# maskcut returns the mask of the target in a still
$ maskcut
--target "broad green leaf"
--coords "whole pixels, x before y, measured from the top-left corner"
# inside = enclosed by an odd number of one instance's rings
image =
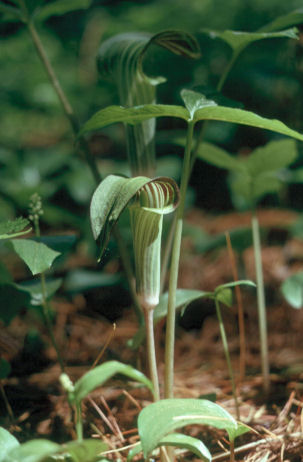
[[[3,324],[8,325],[15,316],[18,315],[21,310],[28,306],[29,306],[31,297],[30,297],[29,293],[22,289],[18,288],[15,284],[11,283],[5,284],[0,284],[0,319],[5,323]]]
[[[15,448],[19,447],[19,443],[16,438],[12,435],[5,429],[1,427],[0,428],[0,462],[14,462],[10,459],[8,459],[8,453]]]
[[[134,368],[128,365],[126,365],[117,361],[110,361],[96,367],[88,372],[83,376],[75,383],[74,390],[74,396],[71,396],[72,401],[77,404],[79,404],[83,398],[84,398],[92,391],[96,388],[103,385],[108,379],[117,374],[121,374],[134,380],[148,387],[152,391],[153,389],[152,384],[149,379],[146,378],[146,376]]]
[[[232,290],[229,288],[224,288],[217,292],[215,290],[215,297],[219,302],[224,304],[225,305],[230,308],[232,305]]]
[[[88,439],[81,441],[72,441],[66,444],[65,443],[59,452],[65,455],[72,459],[73,462],[94,462],[98,454],[102,452],[107,450],[107,445],[103,442],[99,440]]]
[[[42,462],[44,458],[51,456],[57,453],[61,449],[60,445],[44,439],[35,439],[22,444],[15,448],[10,451],[8,455],[8,462]]]
[[[296,28],[288,29],[276,32],[247,32],[227,30],[223,31],[203,30],[202,31],[207,33],[211,38],[219,38],[224,41],[232,48],[234,52],[238,53],[252,43],[259,40],[277,38],[287,38],[298,39],[298,32]]]
[[[155,117],[173,117],[180,118],[187,121],[189,117],[188,111],[184,107],[171,105],[148,104],[129,108],[118,106],[110,106],[100,110],[91,117],[84,125],[80,131],[78,137],[80,137],[92,131],[97,131],[104,127],[115,123],[122,122],[127,124],[134,125]]]
[[[9,362],[3,358],[0,358],[0,379],[2,379],[7,378],[11,371],[11,366]],[[1,448],[1,442],[0,444],[0,450]],[[1,456],[0,458],[0,462],[1,462]],[[1,434],[0,437],[1,439]]]
[[[210,106],[218,106],[216,105],[218,104],[213,101],[208,99],[202,94],[191,90],[183,89],[181,92],[181,96],[185,105],[185,106],[189,112],[190,116],[189,120],[193,120],[196,112],[199,109]]]
[[[73,11],[80,10],[88,9],[93,1],[91,0],[58,0],[47,3],[35,11],[33,16],[35,20],[43,21],[53,16],[60,16]]]
[[[231,155],[223,149],[218,147],[213,144],[206,142],[202,142],[199,147],[197,154],[198,158],[207,162],[217,167],[229,170],[234,170],[243,172],[244,168],[242,161]]]
[[[27,233],[31,231],[31,228],[25,229],[29,224],[29,220],[26,219],[22,217],[20,217],[14,220],[9,220],[4,222],[0,222],[0,239],[4,239],[11,238],[26,234]]]
[[[33,280],[24,282],[19,284],[15,284],[16,287],[20,289],[29,293],[31,297],[31,301],[30,302],[32,306],[39,306],[42,304],[43,300],[42,288],[40,280]],[[51,298],[55,294],[62,284],[62,279],[56,278],[58,279],[54,279],[46,280],[45,283],[46,295],[47,299]]]
[[[86,122],[78,135],[82,136],[89,132],[98,130],[113,123],[122,122],[133,125],[153,117],[173,117],[180,118],[186,121],[192,120],[188,111],[185,107],[170,105],[145,105],[132,108],[125,108],[118,106],[111,106],[99,111]],[[194,122],[205,120],[214,120],[233,123],[250,126],[273,131],[303,141],[303,135],[288,127],[280,121],[275,119],[268,119],[260,116],[252,112],[236,108],[232,108],[216,105],[218,106],[207,106],[195,111]]]
[[[24,239],[14,239],[10,241],[12,246],[15,251],[19,256],[24,261],[31,271],[33,275],[35,275],[43,272],[50,268],[52,264],[56,257],[60,255],[60,253],[52,250],[42,243],[36,242],[34,240]]]
[[[277,31],[286,28],[303,23],[303,8],[299,8],[291,12],[276,18],[272,21],[261,28],[260,27],[259,31],[269,32],[273,31]]]
[[[236,196],[240,196],[249,207],[256,201],[262,198],[264,195],[269,194],[277,193],[280,189],[282,185],[282,182],[276,172],[266,172],[260,175],[255,178],[251,178],[251,176],[247,173],[239,174],[238,172],[230,176],[230,180],[229,182],[231,189],[234,201],[238,200]]]
[[[246,427],[239,423],[226,411],[220,406],[208,400],[192,399],[164,399],[149,405],[140,412],[138,419],[138,429],[143,451],[145,457],[149,456],[153,450],[166,435],[174,431],[175,429],[194,424],[207,425],[226,430],[232,442],[242,432],[247,431]]]
[[[102,77],[109,78],[115,82],[118,89],[121,106],[129,107],[147,104],[152,104],[156,102],[156,85],[166,80],[162,78],[150,78],[143,72],[142,63],[148,49],[154,44],[165,48],[174,53],[190,57],[199,57],[199,46],[195,38],[186,32],[176,31],[165,31],[154,35],[143,33],[129,33],[119,34],[105,41],[100,48],[97,60],[98,68]],[[155,147],[154,143],[155,133],[155,119],[148,119],[135,126],[126,126],[127,147],[128,155],[132,176],[141,175],[154,176],[155,166]]]
[[[157,447],[164,446],[172,446],[181,448],[186,449],[190,451],[194,454],[200,459],[207,462],[211,462],[211,455],[209,451],[205,445],[199,439],[186,435],[178,433],[174,433],[163,437],[158,443]],[[127,462],[131,462],[136,455],[142,451],[142,447],[141,443],[140,443],[128,452]]]
[[[295,161],[298,154],[295,140],[287,139],[282,140],[274,141],[268,143],[264,146],[254,150],[245,161],[245,167],[251,176],[255,177],[266,172],[275,171],[286,167]]]
[[[242,125],[246,125],[263,129],[269,130],[301,140],[303,140],[303,135],[288,127],[280,121],[275,119],[268,119],[260,116],[252,112],[236,108],[231,108],[220,106],[207,106],[195,112],[195,122],[202,120],[214,120],[226,122],[235,123]]]
[[[299,309],[303,308],[303,271],[298,273],[294,274],[286,279],[283,283],[281,287],[282,292],[285,298],[290,305],[294,308]]]

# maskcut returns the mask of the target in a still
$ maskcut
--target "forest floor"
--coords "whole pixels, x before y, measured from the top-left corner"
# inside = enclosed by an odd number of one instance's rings
[[[268,238],[262,254],[268,307],[268,323],[271,384],[269,395],[264,394],[261,374],[256,296],[254,290],[241,288],[245,320],[245,357],[240,361],[240,351],[237,308],[236,300],[233,307],[222,309],[236,379],[241,421],[250,426],[252,430],[236,440],[236,461],[293,461],[303,461],[302,415],[303,399],[303,310],[292,309],[283,298],[280,288],[282,281],[292,273],[303,270],[303,241],[291,237],[284,229],[296,219],[296,214],[288,211],[266,210],[259,214],[260,224],[268,230]],[[42,336],[44,346],[28,352],[24,347],[24,339],[32,327],[30,316],[24,314],[14,319],[8,328],[0,329],[0,345],[3,356],[12,362],[13,372],[2,384],[15,418],[1,417],[1,424],[12,431],[20,441],[35,437],[43,437],[62,442],[75,438],[74,428],[66,398],[59,384],[60,369],[46,332]],[[88,296],[77,295],[68,299],[63,296],[57,297],[52,304],[55,311],[55,336],[63,355],[67,373],[74,381],[89,370],[105,344],[108,344],[99,362],[114,359],[129,363],[146,372],[143,345],[137,352],[127,347],[127,342],[136,334],[137,323],[131,308],[121,308],[121,315],[113,324],[100,313],[100,305],[105,301],[95,291]],[[217,321],[214,308],[209,301],[195,302],[179,320],[176,335],[175,366],[175,397],[190,398],[207,397],[216,401],[235,416],[235,408]],[[103,387],[94,391],[83,403],[86,437],[103,437],[112,451],[107,458],[126,460],[127,450],[123,448],[138,441],[136,421],[139,410],[152,400],[147,390],[133,387],[119,379],[110,381]],[[191,238],[185,238],[183,243],[179,287],[212,291],[216,286],[233,280],[232,267],[229,254],[225,246],[197,256]],[[231,214],[212,216],[194,210],[187,216],[187,222],[199,227],[214,235],[236,227],[249,225],[249,214]],[[190,434],[202,439],[212,452],[214,461],[229,460],[229,447],[223,431],[198,427],[190,427]],[[238,262],[246,278],[254,280],[253,249],[247,248]],[[158,351],[160,383],[163,377],[163,351],[165,325],[160,325],[156,332]],[[1,400],[1,415],[5,416],[6,408]],[[180,455],[182,460],[191,456]]]

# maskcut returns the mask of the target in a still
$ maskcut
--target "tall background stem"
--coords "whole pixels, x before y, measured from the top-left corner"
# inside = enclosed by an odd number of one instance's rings
[[[258,315],[259,321],[259,331],[261,346],[261,357],[263,381],[263,389],[268,394],[270,386],[269,367],[268,348],[267,325],[266,309],[264,284],[262,262],[259,224],[255,209],[252,212],[252,229],[256,276],[257,288]]]
[[[180,190],[180,202],[176,212],[176,224],[175,233],[172,250],[168,297],[168,309],[166,323],[165,357],[165,398],[173,398],[174,366],[174,352],[175,330],[175,316],[176,294],[178,279],[179,264],[181,244],[186,193],[190,174],[191,160],[191,152],[194,126],[194,122],[189,122],[188,126],[181,181]]]

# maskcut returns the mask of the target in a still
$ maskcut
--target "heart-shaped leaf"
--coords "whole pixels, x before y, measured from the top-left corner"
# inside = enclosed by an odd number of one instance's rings
[[[210,401],[202,399],[165,399],[151,404],[141,411],[138,418],[138,429],[143,451],[145,457],[149,456],[153,450],[166,435],[176,429],[189,425],[196,424],[213,426],[217,428],[226,430],[231,441],[232,441],[239,435],[248,431],[247,427],[239,423],[226,411],[220,406]]]
[[[53,262],[60,254],[60,253],[52,250],[42,243],[36,242],[34,240],[26,239],[14,239],[10,241],[10,243],[14,250],[30,269],[33,275],[35,275],[43,272],[50,268]]]

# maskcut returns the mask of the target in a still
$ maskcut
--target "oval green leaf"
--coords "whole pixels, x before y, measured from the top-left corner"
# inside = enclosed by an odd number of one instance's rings
[[[33,275],[35,275],[43,272],[50,268],[53,262],[60,254],[60,253],[52,250],[42,243],[36,242],[34,240],[26,239],[14,239],[10,241],[10,242],[14,250],[30,269]]]
[[[197,424],[213,426],[217,428],[226,430],[231,441],[248,429],[238,422],[226,411],[220,406],[210,401],[201,399],[164,399],[149,405],[140,412],[138,419],[138,429],[144,455],[146,458],[166,435],[176,429],[188,425]]]
[[[68,456],[68,458],[72,458],[72,462],[94,462],[97,456],[108,449],[107,445],[103,442],[99,440],[88,439],[81,441],[72,441],[68,443],[63,445],[61,451],[62,455]]]
[[[293,308],[300,309],[303,307],[303,271],[298,273],[294,274],[286,279],[282,284],[281,288],[283,295],[287,301]]]
[[[96,367],[88,372],[75,383],[74,388],[74,404],[80,404],[81,400],[84,398],[92,391],[96,388],[103,385],[103,383],[116,374],[122,374],[148,387],[153,392],[153,386],[149,379],[146,378],[146,376],[134,368],[128,365],[126,365],[117,361],[110,361]]]
[[[42,462],[44,458],[51,456],[55,454],[61,450],[61,446],[48,440],[42,439],[35,439],[22,444],[17,447],[13,449],[8,453],[8,458],[4,461],[9,462]]]

